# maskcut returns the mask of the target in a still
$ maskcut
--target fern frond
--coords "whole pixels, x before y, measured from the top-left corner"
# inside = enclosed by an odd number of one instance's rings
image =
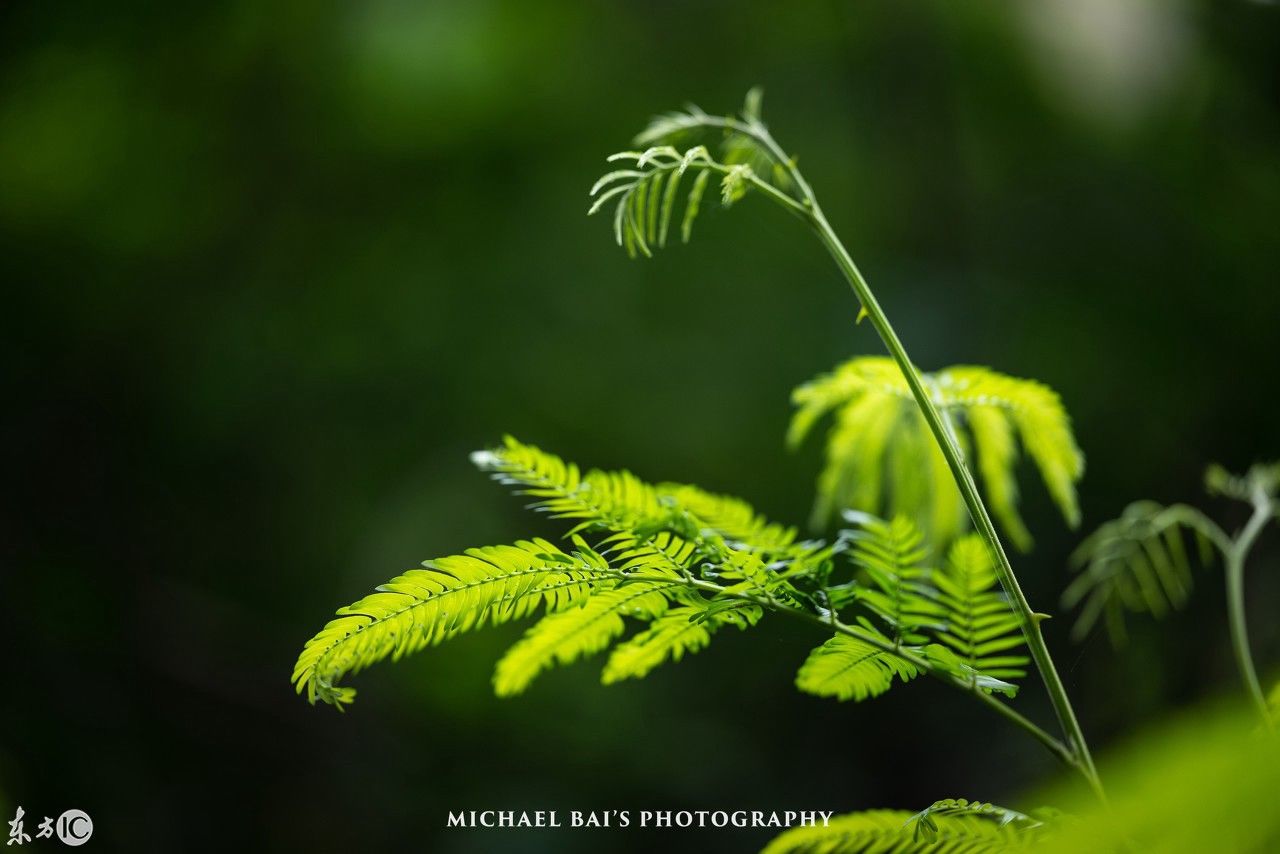
[[[757,175],[784,192],[791,194],[794,183],[787,168],[795,163],[793,157],[783,161],[763,143],[765,128],[762,113],[763,92],[758,86],[748,92],[738,118],[711,116],[693,104],[684,110],[659,115],[633,140],[636,145],[645,147],[666,145],[673,146],[687,145],[699,139],[707,139],[708,133],[719,133],[721,137],[721,161],[727,165],[746,165]]]
[[[687,242],[712,173],[720,175],[722,205],[729,208],[753,186],[764,189],[795,210],[801,210],[789,169],[793,161],[780,159],[764,142],[767,132],[761,117],[761,91],[755,88],[748,93],[740,117],[715,117],[690,104],[685,110],[658,115],[633,141],[642,150],[620,152],[610,157],[609,162],[625,162],[631,165],[606,173],[589,191],[594,200],[587,213],[594,214],[613,203],[615,240],[632,256],[651,256],[653,246],[664,246],[680,193],[679,186],[687,171],[696,174],[687,198],[681,224],[682,241]],[[692,143],[711,132],[721,134],[722,158],[714,159],[705,145]]]
[[[936,836],[931,840],[915,838],[914,827],[907,827],[914,814],[898,810],[871,810],[833,817],[826,826],[797,827],[780,834],[764,848],[762,854],[992,854],[1030,850],[1027,839],[1013,828],[976,816],[946,815],[936,818]]]
[[[659,496],[668,499],[689,513],[699,525],[732,543],[751,550],[772,553],[786,551],[796,542],[796,528],[772,522],[756,512],[750,504],[736,497],[712,493],[692,485],[672,483],[662,483],[655,488]]]
[[[932,572],[924,564],[927,553],[921,532],[909,519],[900,515],[889,522],[858,514],[860,527],[843,535],[851,545],[849,556],[855,566],[863,571],[872,583],[854,587],[854,598],[888,625],[894,644],[919,645],[928,639],[920,630],[940,628],[944,613],[930,580]]]
[[[1256,463],[1243,475],[1234,475],[1218,464],[1209,466],[1205,474],[1205,489],[1212,495],[1221,495],[1241,501],[1252,503],[1259,492],[1265,496],[1275,497],[1280,489],[1280,462]]]
[[[609,684],[629,678],[641,678],[666,661],[679,661],[685,655],[695,653],[709,645],[713,633],[723,626],[735,626],[743,630],[754,625],[762,614],[758,606],[736,604],[730,607],[715,608],[715,603],[704,601],[699,603],[672,608],[652,622],[649,628],[614,649],[602,673],[602,683]]]
[[[1125,640],[1124,611],[1147,612],[1158,618],[1185,605],[1193,585],[1192,564],[1185,543],[1189,537],[1196,545],[1200,564],[1208,565],[1212,558],[1214,523],[1193,507],[1184,504],[1164,506],[1150,500],[1131,503],[1119,518],[1103,524],[1079,545],[1070,561],[1078,575],[1062,596],[1064,608],[1082,607],[1071,634],[1077,641],[1087,635],[1100,617],[1104,617],[1111,640],[1118,645]]]
[[[705,130],[714,118],[693,104],[688,104],[684,110],[667,112],[654,117],[645,128],[632,140],[637,146],[648,147],[665,144],[670,145],[685,141],[692,135],[700,133]]]
[[[746,193],[753,175],[749,166],[742,164],[725,164],[714,160],[704,146],[697,146],[682,152],[669,145],[658,145],[639,151],[625,151],[609,156],[609,162],[627,162],[629,166],[607,172],[594,184],[589,193],[593,200],[587,215],[593,215],[612,204],[615,241],[633,258],[640,254],[651,258],[653,248],[665,246],[679,197],[681,184],[686,174],[692,172],[695,177],[687,194],[681,224],[682,241],[687,242],[711,173],[722,174],[722,200],[725,207],[730,206]]]
[[[828,437],[825,465],[819,479],[815,522],[825,524],[837,510],[848,507],[880,513],[888,509],[924,520],[931,541],[947,544],[962,532],[967,519],[950,474],[896,364],[888,357],[859,357],[794,390],[795,411],[788,434],[788,443],[795,448],[825,415],[836,412],[835,424]],[[996,519],[1020,550],[1029,548],[1032,541],[1017,510],[1018,492],[1014,474],[1019,445],[1034,462],[1048,491],[1072,528],[1080,521],[1074,483],[1083,475],[1083,457],[1072,434],[1069,418],[1057,394],[1038,382],[1010,377],[981,367],[955,366],[923,377],[966,456],[970,445],[977,458],[977,470]]]
[[[528,630],[524,638],[510,648],[497,664],[493,681],[497,696],[510,696],[523,692],[540,672],[556,664],[566,664],[603,650],[625,631],[624,616],[649,621],[666,613],[668,590],[680,579],[674,575],[670,582],[638,581],[591,594],[581,605],[549,614]]]
[[[937,841],[940,830],[938,820],[944,816],[956,817],[961,816],[981,817],[992,820],[1000,827],[1011,827],[1024,830],[1034,830],[1044,827],[1044,822],[1020,812],[986,802],[970,801],[963,799],[944,799],[938,801],[911,817],[906,825],[912,829],[913,838],[932,842]]]
[[[615,584],[619,575],[605,560],[579,540],[575,551],[567,554],[542,539],[501,546],[470,549],[464,554],[426,562],[423,569],[410,570],[378,588],[376,592],[338,611],[336,617],[305,645],[291,678],[300,694],[305,690],[312,704],[318,699],[340,708],[354,698],[355,689],[336,685],[341,678],[389,657],[394,660],[483,625],[498,624],[530,615],[543,603],[550,613],[584,600],[595,586]]]
[[[516,488],[516,493],[534,498],[532,507],[557,519],[575,520],[579,523],[574,530],[624,531],[663,518],[667,513],[653,487],[626,471],[607,472],[591,469],[584,477],[576,465],[531,445],[524,444],[506,435],[503,447],[474,453],[471,460],[479,469],[492,473],[496,481]]]
[[[588,470],[584,475],[577,465],[507,435],[503,447],[474,453],[471,460],[482,470],[492,473],[495,479],[534,499],[532,507],[555,518],[577,521],[574,532],[591,530],[629,535],[640,541],[659,531],[671,529],[690,540],[704,533],[723,538],[736,546],[771,554],[786,550],[794,543],[796,529],[771,522],[757,513],[748,503],[736,497],[716,494],[688,484],[672,483],[653,485],[626,471]]]
[[[821,646],[813,650],[797,674],[796,685],[800,690],[818,696],[859,701],[882,694],[890,688],[895,676],[902,682],[908,682],[920,673],[917,667],[901,657],[865,641],[838,633]],[[880,634],[865,622],[863,628],[869,632]]]
[[[938,599],[945,612],[945,624],[934,636],[954,655],[954,660],[944,655],[930,654],[930,660],[947,666],[954,674],[967,679],[979,688],[1014,695],[1018,687],[1004,680],[1023,678],[1028,657],[1013,652],[1026,644],[1019,619],[1000,589],[990,551],[986,543],[975,533],[956,540],[949,553],[946,571],[934,575],[932,580],[938,591]]]

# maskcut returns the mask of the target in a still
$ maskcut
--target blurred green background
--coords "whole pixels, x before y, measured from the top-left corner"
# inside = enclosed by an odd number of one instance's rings
[[[692,101],[713,112],[734,111],[751,84],[765,86],[765,119],[801,164],[919,364],[928,369],[965,361],[1043,380],[1062,392],[1089,460],[1081,495],[1088,529],[1136,498],[1198,500],[1203,466],[1280,456],[1275,380],[1280,248],[1280,9],[1252,2],[752,3],[279,2],[212,4],[5,3],[0,9],[0,281],[4,281],[3,593],[8,638],[0,730],[0,803],[45,816],[76,806],[93,816],[100,850],[421,850],[444,851],[753,850],[767,832],[444,832],[447,809],[843,809],[923,806],[944,795],[1009,801],[1058,772],[1038,746],[964,698],[924,682],[856,707],[797,694],[790,682],[817,635],[773,620],[639,683],[600,688],[598,661],[550,673],[515,701],[492,698],[491,665],[523,627],[480,633],[356,679],[361,696],[348,716],[305,705],[287,683],[296,652],[335,610],[420,559],[559,530],[471,469],[466,454],[508,432],[579,461],[741,494],[778,520],[806,520],[820,454],[783,451],[789,388],[850,355],[881,351],[830,260],[804,230],[758,199],[701,218],[693,244],[633,263],[613,246],[607,222],[584,217],[589,184],[651,114]],[[1208,572],[1190,609],[1159,625],[1138,619],[1123,657],[1100,638],[1073,648],[1055,619],[1049,637],[1087,729],[1099,746],[1202,697],[1236,691],[1216,572]],[[1053,611],[1077,540],[1029,481],[1026,508],[1038,549],[1015,561],[1034,606]],[[1280,662],[1278,543],[1263,541],[1250,577],[1256,655],[1267,671]],[[1030,715],[1051,719],[1034,684],[1017,701]],[[1229,524],[1236,509],[1209,504]]]

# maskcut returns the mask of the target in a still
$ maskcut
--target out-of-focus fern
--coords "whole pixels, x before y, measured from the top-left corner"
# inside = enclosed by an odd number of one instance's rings
[[[939,820],[945,817],[958,817],[963,816],[980,817],[992,820],[1000,827],[1009,827],[1023,831],[1039,830],[1045,826],[1045,822],[1026,814],[987,802],[972,801],[961,799],[941,799],[913,816],[906,823],[912,830],[913,839],[936,843],[940,834]]]
[[[1191,537],[1199,548],[1200,563],[1208,564],[1215,548],[1222,558],[1227,590],[1227,612],[1234,655],[1244,686],[1260,718],[1268,729],[1276,724],[1258,679],[1250,647],[1246,622],[1243,573],[1246,561],[1260,533],[1280,516],[1280,463],[1255,464],[1244,475],[1233,475],[1217,464],[1209,467],[1204,478],[1207,492],[1247,503],[1253,512],[1244,526],[1231,536],[1200,510],[1183,503],[1166,507],[1151,501],[1134,502],[1120,518],[1103,524],[1078,547],[1071,560],[1079,575],[1062,595],[1065,607],[1082,606],[1072,634],[1079,641],[1104,614],[1113,645],[1125,641],[1124,611],[1148,612],[1158,618],[1186,603],[1192,587],[1192,573],[1184,539]]]
[[[1194,586],[1193,564],[1212,565],[1215,553],[1229,559],[1238,538],[1228,535],[1216,522],[1196,507],[1185,504],[1164,505],[1145,500],[1131,503],[1118,518],[1102,524],[1078,546],[1070,561],[1077,576],[1063,594],[1063,607],[1082,609],[1073,627],[1073,638],[1081,641],[1102,617],[1113,643],[1120,646],[1126,638],[1124,614],[1128,612],[1148,613],[1158,618],[1184,606]],[[1211,495],[1218,495],[1253,504],[1258,531],[1275,516],[1280,485],[1280,464],[1257,464],[1244,474],[1235,476],[1216,464],[1205,472],[1205,489]],[[1252,537],[1243,545],[1252,546]]]
[[[1186,542],[1189,538],[1201,564],[1206,565],[1213,559],[1212,522],[1193,506],[1179,504],[1166,507],[1150,500],[1131,503],[1119,518],[1103,524],[1077,547],[1070,561],[1078,575],[1062,595],[1064,608],[1082,608],[1072,630],[1072,637],[1080,641],[1102,617],[1114,644],[1119,645],[1125,640],[1124,611],[1144,612],[1160,617],[1185,605],[1193,586],[1192,562]]]
[[[959,808],[947,809],[943,804],[959,805],[965,801],[940,802],[921,813],[893,810],[871,810],[835,816],[824,826],[797,827],[780,834],[764,848],[762,854],[991,854],[1031,851],[1040,837],[1041,823],[1020,814],[987,805],[991,811]],[[1010,815],[1020,816],[1018,820],[1005,820]]]
[[[796,389],[792,398],[797,407],[788,434],[788,444],[796,448],[822,417],[834,412],[836,420],[828,435],[824,468],[819,478],[813,524],[825,525],[839,509],[851,508],[880,513],[899,513],[924,521],[930,539],[943,546],[962,533],[968,519],[942,455],[929,434],[898,367],[887,357],[858,357]],[[1020,446],[1035,463],[1048,490],[1072,528],[1080,521],[1074,483],[1083,475],[1084,460],[1071,431],[1069,418],[1057,394],[1039,382],[1010,377],[981,367],[957,366],[924,377],[961,447],[976,454],[976,467],[995,517],[1019,549],[1028,550],[1032,540],[1018,512],[1018,489],[1015,472]]]

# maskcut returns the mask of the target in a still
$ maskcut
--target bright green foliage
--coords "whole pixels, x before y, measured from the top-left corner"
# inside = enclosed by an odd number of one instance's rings
[[[889,522],[870,517],[858,516],[862,527],[844,534],[851,544],[850,559],[872,582],[854,588],[855,599],[877,616],[889,628],[894,644],[919,645],[927,640],[921,629],[942,627],[943,610],[936,600],[936,594],[930,582],[932,571],[923,565],[927,554],[919,529],[904,517],[900,516]]]
[[[354,697],[354,690],[337,686],[342,677],[389,657],[394,660],[474,628],[534,615],[545,604],[545,615],[500,659],[493,680],[499,696],[521,693],[541,672],[606,650],[624,636],[631,620],[649,625],[614,649],[601,676],[605,683],[646,676],[656,666],[703,650],[720,627],[752,627],[769,607],[807,612],[831,623],[837,634],[811,654],[796,678],[800,689],[822,696],[860,700],[885,692],[896,678],[903,682],[934,669],[983,690],[1012,692],[1015,687],[996,678],[1017,676],[1021,658],[1004,652],[1017,641],[1000,633],[1014,618],[994,586],[990,565],[968,539],[956,545],[949,570],[940,574],[927,564],[928,552],[919,529],[903,516],[887,522],[865,514],[849,514],[854,525],[833,544],[795,541],[795,530],[764,519],[742,500],[678,483],[651,484],[626,471],[582,470],[556,456],[508,437],[502,447],[472,455],[477,465],[534,502],[531,507],[571,523],[574,549],[567,553],[542,540],[468,551],[463,555],[433,561],[390,582],[346,609],[304,648],[293,677],[299,691],[339,707]],[[835,617],[850,609],[853,626],[841,625]]]
[[[670,530],[690,540],[705,532],[749,549],[770,552],[786,550],[795,540],[795,530],[766,520],[741,499],[710,493],[692,485],[673,483],[650,485],[627,471],[589,470],[584,476],[574,464],[507,436],[503,448],[473,454],[473,462],[482,470],[491,472],[498,481],[516,488],[517,493],[535,498],[533,507],[554,517],[579,522],[573,531],[641,532],[640,540],[659,530]]]
[[[655,667],[667,661],[678,661],[686,654],[695,653],[709,644],[712,633],[724,626],[734,626],[743,629],[755,624],[761,615],[761,609],[755,606],[735,607],[716,610],[704,601],[693,605],[686,605],[673,608],[654,621],[649,628],[614,649],[603,671],[602,680],[606,685],[629,678],[643,678]]]
[[[1209,466],[1205,474],[1205,489],[1211,495],[1221,495],[1240,501],[1252,503],[1260,496],[1275,498],[1280,491],[1280,462],[1256,463],[1242,475],[1234,475],[1218,464]]]
[[[641,677],[666,660],[676,661],[705,647],[716,630],[728,624],[744,629],[759,620],[761,608],[742,596],[790,597],[788,575],[802,574],[815,561],[813,546],[794,544],[795,530],[767,521],[742,500],[678,483],[650,484],[625,471],[587,470],[508,437],[502,447],[472,455],[477,466],[534,500],[534,508],[571,522],[574,551],[564,552],[543,540],[470,550],[463,555],[426,562],[424,569],[409,571],[345,609],[305,646],[292,677],[299,692],[339,707],[354,697],[354,690],[336,685],[343,677],[389,657],[394,660],[474,628],[530,616],[545,604],[546,615],[500,660],[493,680],[500,697],[518,693],[545,669],[603,651],[626,632],[628,618],[653,624],[617,648],[605,669],[604,682]],[[727,585],[707,590],[697,587],[697,574],[710,574]],[[593,549],[582,535],[599,538]]]
[[[472,462],[483,471],[492,472],[499,482],[517,488],[517,493],[535,498],[534,507],[556,518],[578,521],[574,531],[585,530],[625,531],[644,523],[661,519],[666,513],[653,487],[626,471],[611,472],[592,470],[583,476],[576,465],[532,446],[522,444],[511,437],[506,437],[504,447],[496,450],[475,452]]]
[[[971,534],[954,543],[945,572],[927,566],[927,553],[920,530],[901,515],[890,522],[852,511],[845,515],[857,526],[841,533],[855,577],[847,584],[829,584],[823,590],[824,600],[838,609],[848,602],[860,606],[865,612],[857,617],[865,636],[859,639],[840,633],[813,651],[798,675],[797,686],[808,693],[857,701],[876,696],[891,688],[895,676],[906,682],[925,666],[946,673],[978,690],[1015,695],[1018,686],[1005,680],[1022,677],[1027,658],[1014,651],[1024,643],[1017,617],[998,588],[989,552],[980,538]]]
[[[826,827],[797,827],[780,834],[763,850],[762,854],[991,854],[1032,850],[1033,836],[1012,825],[1000,823],[983,814],[940,814],[930,817],[932,837],[917,835],[917,814],[896,810],[871,810],[833,817]]]
[[[337,617],[307,643],[300,656],[292,678],[300,694],[305,688],[312,703],[320,699],[338,707],[354,699],[355,689],[336,687],[339,679],[388,657],[394,660],[472,629],[525,617],[545,603],[548,611],[559,610],[587,598],[593,585],[615,582],[617,575],[601,557],[578,539],[576,551],[566,554],[544,540],[472,549],[461,555],[426,562],[423,569],[410,570],[359,601],[338,611]]]
[[[986,802],[970,801],[963,799],[942,799],[913,816],[908,823],[912,830],[913,839],[934,842],[938,840],[941,829],[938,822],[943,817],[975,816],[991,819],[1000,827],[1011,827],[1021,830],[1034,830],[1044,827],[1044,822],[1023,813]]]
[[[789,549],[796,540],[796,528],[773,523],[756,513],[749,504],[735,497],[710,493],[691,485],[664,483],[655,487],[660,500],[672,502],[686,511],[697,524],[723,538],[749,550],[775,553]]]
[[[522,692],[539,672],[556,664],[566,664],[604,649],[625,631],[624,615],[646,621],[660,616],[667,611],[668,600],[664,593],[671,583],[639,581],[592,595],[579,606],[550,614],[532,627],[521,640],[508,651],[498,663],[494,677],[494,686],[497,696],[509,696]]]
[[[744,165],[730,167],[713,160],[705,147],[698,146],[682,152],[670,146],[657,146],[641,151],[625,151],[609,156],[609,162],[626,162],[630,166],[608,172],[597,181],[590,191],[593,201],[588,214],[595,214],[607,204],[614,204],[613,224],[616,242],[632,257],[640,254],[651,257],[653,246],[665,246],[679,198],[681,184],[686,174],[692,172],[694,176],[685,200],[681,228],[682,241],[688,241],[711,175],[718,171],[723,172],[722,185],[723,204],[727,207],[744,195],[751,168]]]
[[[1213,523],[1189,505],[1164,506],[1150,500],[1131,503],[1119,518],[1105,523],[1079,545],[1070,561],[1079,574],[1062,596],[1065,608],[1082,607],[1072,631],[1074,639],[1081,640],[1103,616],[1112,642],[1120,645],[1125,638],[1124,611],[1147,612],[1159,618],[1185,604],[1194,586],[1187,544],[1188,537],[1198,553],[1200,563],[1208,564],[1213,558],[1212,541],[1207,533]]]
[[[727,208],[745,196],[754,186],[790,199],[791,181],[783,164],[762,144],[761,93],[757,88],[748,94],[742,113],[736,118],[713,118],[695,106],[656,117],[633,141],[643,150],[617,152],[607,162],[627,164],[604,174],[588,192],[593,200],[588,212],[591,216],[612,203],[615,240],[631,257],[652,255],[653,247],[665,247],[684,193],[683,213],[680,219],[681,240],[688,242],[712,175],[719,176],[721,204]],[[721,159],[715,159],[705,144],[691,144],[707,136],[708,126],[723,130]]]
[[[1181,713],[1177,720],[1155,723],[1107,754],[1100,769],[1107,783],[1108,803],[1104,804],[1065,780],[1051,790],[1036,794],[1038,799],[1056,804],[1073,818],[1058,823],[1034,849],[1039,854],[1126,854],[1130,852],[1175,854],[1274,854],[1280,835],[1280,810],[1275,809],[1280,785],[1280,739],[1259,729],[1252,709],[1243,704],[1216,704],[1213,708],[1203,706]]]
[[[882,694],[890,688],[895,676],[903,682],[909,681],[919,674],[917,667],[903,658],[880,647],[843,634],[837,634],[812,652],[798,672],[796,684],[801,691],[819,696],[827,696],[842,700],[852,699],[859,701]],[[889,644],[890,640],[866,623],[864,628]]]
[[[835,413],[835,423],[828,435],[825,466],[819,478],[814,524],[825,525],[839,509],[852,508],[870,512],[900,514],[922,521],[932,542],[946,544],[961,533],[968,520],[952,477],[897,366],[887,357],[858,357],[796,389],[792,399],[798,408],[789,429],[788,444],[797,446],[825,414]],[[976,452],[976,468],[994,515],[1014,544],[1026,551],[1032,540],[1017,510],[1018,490],[1015,472],[1020,446],[1036,465],[1049,492],[1071,527],[1079,523],[1075,484],[1083,474],[1084,460],[1071,431],[1069,418],[1057,394],[1038,382],[1010,377],[981,367],[955,366],[923,377],[938,407],[948,421],[962,450]]]
[[[946,616],[945,626],[935,635],[954,656],[958,666],[952,671],[971,679],[976,686],[1012,694],[1017,687],[1002,681],[1024,677],[1028,657],[1011,652],[1024,644],[1019,620],[999,588],[990,551],[979,536],[971,534],[956,541],[950,550],[946,570],[933,576],[941,607]],[[936,661],[946,661],[945,656],[934,650],[929,657]]]

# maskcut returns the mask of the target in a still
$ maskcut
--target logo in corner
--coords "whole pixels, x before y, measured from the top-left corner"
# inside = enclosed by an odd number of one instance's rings
[[[93,832],[93,822],[87,813],[78,809],[70,809],[61,814],[57,822],[56,829],[57,835],[60,841],[69,846],[80,846],[89,840]]]

